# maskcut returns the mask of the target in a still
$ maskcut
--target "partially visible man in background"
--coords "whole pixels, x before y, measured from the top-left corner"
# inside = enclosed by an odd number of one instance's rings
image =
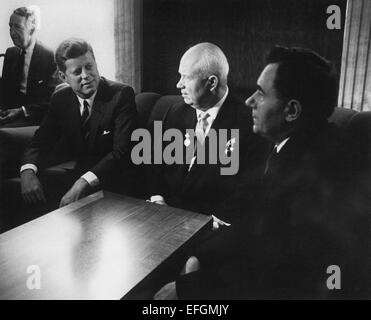
[[[13,11],[9,21],[10,35],[15,46],[7,49],[5,54],[2,77],[0,85],[0,126],[15,127],[40,124],[48,108],[50,97],[57,83],[56,68],[52,51],[39,42],[36,38],[37,21],[36,10],[31,7],[21,7]]]

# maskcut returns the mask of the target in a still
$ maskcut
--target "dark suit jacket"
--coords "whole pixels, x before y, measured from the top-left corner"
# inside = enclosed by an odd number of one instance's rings
[[[294,133],[271,165],[267,174],[262,176],[259,195],[256,199],[256,211],[245,214],[241,222],[223,230],[194,253],[201,261],[201,271],[181,277],[177,283],[178,294],[183,298],[278,298],[317,298],[370,297],[371,289],[368,273],[370,266],[370,256],[363,253],[370,251],[370,219],[368,214],[348,205],[356,200],[352,197],[352,173],[354,169],[350,164],[357,165],[357,160],[335,127],[324,125],[317,128],[306,128]],[[329,265],[338,265],[341,269],[342,290],[329,291],[325,283],[329,275],[326,271]],[[242,186],[239,197],[244,202],[244,190]]]
[[[199,164],[195,163],[190,170],[188,164],[179,164],[156,166],[155,172],[150,189],[151,195],[163,195],[168,205],[182,208],[206,214],[213,214],[222,202],[233,192],[235,186],[234,182],[237,175],[222,175],[220,170],[223,166],[218,159],[218,164],[208,164],[209,144],[208,138],[205,142],[206,164]],[[244,154],[250,154],[249,164],[253,163],[253,157],[258,154],[255,151],[259,144],[259,139],[252,131],[252,121],[251,110],[229,94],[212,125],[212,129],[239,129],[239,153],[238,164],[241,170],[241,159]],[[172,128],[178,128],[182,133],[184,138],[187,129],[194,130],[197,122],[196,110],[183,102],[174,105],[165,115],[163,121],[163,131]],[[185,162],[186,148],[183,143],[183,163]],[[224,152],[225,146],[223,145],[221,150],[214,150],[214,152]],[[228,135],[228,139],[233,138]]]
[[[104,187],[117,177],[130,164],[131,140],[131,133],[135,129],[137,120],[137,113],[133,88],[120,83],[111,81],[101,78],[92,109],[90,121],[90,130],[88,141],[84,141],[81,131],[80,120],[79,102],[77,97],[70,87],[66,87],[56,92],[52,97],[50,110],[45,119],[33,138],[23,157],[22,164],[31,163],[41,168],[46,166],[46,160],[53,145],[62,140],[66,149],[63,155],[63,160],[72,159],[77,161],[76,172],[83,173],[90,170],[97,176]]]
[[[30,64],[27,82],[27,94],[23,96],[19,94],[19,82],[15,72],[19,63],[20,53],[19,48],[15,47],[8,48],[5,54],[2,77],[2,101],[0,101],[0,106],[4,109],[16,108],[24,105],[30,115],[29,124],[39,124],[44,116],[48,108],[51,96],[58,81],[56,75],[56,65],[54,61],[54,57],[53,52],[37,41],[35,45]]]

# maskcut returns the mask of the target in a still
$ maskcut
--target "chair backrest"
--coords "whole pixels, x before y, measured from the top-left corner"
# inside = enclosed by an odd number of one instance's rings
[[[135,99],[137,107],[138,115],[138,124],[140,128],[147,128],[147,124],[149,117],[153,110],[153,108],[157,100],[160,99],[161,95],[156,93],[150,92],[143,92],[145,93],[140,93],[136,95]]]
[[[329,121],[336,124],[341,128],[345,130],[346,134],[348,134],[354,144],[361,154],[364,165],[368,170],[371,170],[371,112],[357,112],[357,111],[344,108],[335,108],[334,112],[330,118]]]
[[[357,111],[349,109],[344,108],[336,107],[333,113],[329,119],[329,122],[337,124],[340,128],[342,128],[346,129],[349,125],[351,119],[356,113],[357,115]]]
[[[151,92],[144,92],[136,95],[135,99],[137,106],[139,121],[139,127],[149,129],[153,128],[153,122],[162,120],[168,109],[177,103],[182,101],[182,97],[178,95],[171,95],[161,96],[160,94]]]
[[[371,112],[359,112],[354,115],[351,119],[347,130],[353,141],[358,144],[359,149],[361,153],[364,164],[371,171]]]
[[[162,121],[166,113],[169,109],[170,108],[177,103],[183,101],[182,97],[179,95],[166,95],[157,100],[149,117],[147,123],[147,127],[149,128],[153,128],[153,122],[156,121]]]

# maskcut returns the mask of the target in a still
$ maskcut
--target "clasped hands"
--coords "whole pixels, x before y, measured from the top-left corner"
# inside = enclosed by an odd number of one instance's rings
[[[37,176],[33,170],[28,169],[21,172],[21,190],[22,196],[25,202],[29,204],[45,203],[46,199],[43,188]],[[82,198],[88,194],[90,190],[90,186],[86,180],[80,177],[69,190],[62,198],[58,207],[62,207],[67,205]]]

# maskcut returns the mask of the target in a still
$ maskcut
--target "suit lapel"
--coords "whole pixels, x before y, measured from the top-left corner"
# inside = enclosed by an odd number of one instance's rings
[[[71,89],[69,92],[69,96],[66,100],[66,120],[68,131],[70,136],[75,137],[74,141],[76,144],[76,148],[81,150],[85,146],[81,132],[81,128],[80,119],[81,118],[80,111],[80,106],[79,101],[75,93]]]
[[[232,128],[233,126],[236,122],[236,109],[231,98],[230,93],[220,110],[218,114],[211,127],[215,130],[221,129]]]
[[[226,129],[232,128],[236,121],[236,112],[234,104],[232,102],[229,94],[226,100],[222,106],[218,114],[211,127],[211,129],[214,129],[218,136],[218,129]],[[183,192],[190,188],[194,182],[200,180],[206,174],[211,170],[219,170],[219,166],[215,165],[201,165],[193,164],[192,168],[185,178],[183,186]],[[209,150],[208,139],[206,139],[205,152],[205,159],[208,159],[208,154]],[[188,171],[188,164],[187,169]]]
[[[14,97],[18,95],[19,83],[19,78],[18,80],[17,75],[14,71],[18,69],[18,66],[20,62],[20,51],[17,47],[13,47],[12,49],[11,47],[11,53],[9,53],[9,57],[6,62],[6,64],[4,60],[4,68],[3,72],[4,80],[4,85],[7,88],[5,93],[4,94],[10,97],[9,101],[15,101]]]
[[[34,48],[31,59],[30,64],[28,75],[27,84],[27,91],[28,93],[30,89],[38,79],[37,78],[38,72],[38,68],[40,65],[42,61],[41,50],[40,44],[36,41]]]
[[[92,112],[90,122],[90,132],[88,140],[88,145],[89,149],[93,148],[94,146],[94,142],[98,131],[99,125],[103,117],[104,113],[104,96],[105,90],[106,85],[103,79],[101,79],[98,87],[98,91],[93,104],[92,108]]]

